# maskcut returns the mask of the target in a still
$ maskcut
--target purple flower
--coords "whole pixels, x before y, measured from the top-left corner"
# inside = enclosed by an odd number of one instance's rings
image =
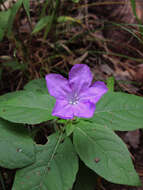
[[[89,67],[87,65],[83,64],[77,64],[72,67],[72,68],[69,73],[69,80],[68,80],[61,75],[59,74],[50,74],[46,75],[46,82],[48,90],[50,95],[56,98],[56,103],[53,110],[52,114],[53,116],[57,116],[64,119],[70,119],[74,118],[74,116],[86,118],[89,118],[93,116],[95,109],[95,105],[99,100],[107,91],[108,90],[104,82],[99,81],[92,84],[91,85],[93,77]]]

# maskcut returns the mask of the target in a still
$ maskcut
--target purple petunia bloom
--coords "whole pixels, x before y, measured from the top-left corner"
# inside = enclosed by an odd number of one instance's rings
[[[95,105],[99,100],[107,91],[108,90],[104,82],[98,81],[92,84],[91,85],[92,81],[93,78],[92,73],[87,65],[83,64],[77,64],[72,67],[72,68],[69,73],[69,79],[64,78],[62,75],[58,74],[50,74],[46,75],[46,82],[48,90],[50,95],[56,98],[56,103],[53,110],[52,114],[53,116],[57,116],[64,119],[70,119],[74,118],[74,116],[86,118],[89,118],[93,116],[95,109]]]

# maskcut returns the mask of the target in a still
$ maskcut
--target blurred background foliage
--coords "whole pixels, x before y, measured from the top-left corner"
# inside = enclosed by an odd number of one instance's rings
[[[43,77],[50,72],[57,72],[66,75],[73,64],[80,63],[88,64],[92,69],[95,80],[106,80],[109,76],[113,76],[118,90],[125,91],[139,95],[142,94],[143,70],[143,64],[142,66],[143,56],[142,52],[143,46],[143,34],[142,19],[143,15],[142,10],[143,5],[141,1],[129,0],[122,0],[118,1],[108,0],[41,0],[37,1],[31,0],[0,0],[0,50],[0,90],[1,94],[10,91],[22,89],[25,83],[32,79]]]

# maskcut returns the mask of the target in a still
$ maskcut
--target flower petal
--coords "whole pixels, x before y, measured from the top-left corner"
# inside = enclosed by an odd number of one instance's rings
[[[80,98],[81,100],[85,100],[89,101],[93,103],[97,103],[102,96],[108,91],[108,89],[105,84],[105,83],[101,81],[98,81],[96,82],[87,90],[81,93],[80,94]]]
[[[71,90],[69,86],[68,80],[61,75],[59,74],[50,74],[46,75],[46,84],[50,95],[56,97],[54,98],[62,99],[66,98],[67,93],[70,93],[71,91]]]
[[[74,116],[86,118],[89,118],[93,116],[94,114],[95,108],[95,104],[94,104],[90,102],[79,102],[78,104],[73,106],[74,114]]]
[[[52,115],[55,116],[59,117],[63,119],[72,119],[74,117],[73,112],[73,108],[70,104],[69,105],[67,101],[61,100],[57,100],[53,110]]]
[[[92,72],[91,72],[89,67],[87,65],[83,64],[77,64],[73,66],[69,73],[69,83],[73,91],[76,91],[78,93],[83,90],[87,89],[91,84],[93,76],[92,77]]]

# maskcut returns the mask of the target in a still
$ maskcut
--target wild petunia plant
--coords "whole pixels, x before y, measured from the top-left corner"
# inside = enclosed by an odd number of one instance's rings
[[[68,189],[77,190],[94,190],[98,182],[99,176],[113,183],[135,186],[141,186],[139,178],[134,168],[130,154],[126,146],[114,131],[129,131],[143,128],[143,98],[137,96],[119,92],[110,92],[104,83],[100,81],[92,83],[92,74],[88,66],[84,64],[78,64],[73,66],[69,73],[69,80],[58,74],[50,74],[46,75],[46,79],[33,80],[26,85],[22,91],[15,92],[6,94],[0,97],[0,166],[11,169],[17,169],[13,185],[12,190],[70,190]],[[44,136],[48,140],[40,145],[35,139],[40,131],[45,131]]]

